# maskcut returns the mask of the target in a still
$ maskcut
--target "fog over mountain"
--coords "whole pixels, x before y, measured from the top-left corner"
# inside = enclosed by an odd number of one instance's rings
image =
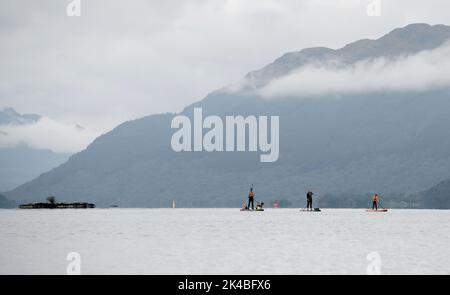
[[[47,134],[54,134],[59,131],[44,122],[52,121],[37,114],[21,114],[12,108],[0,109],[0,191],[10,190],[20,185],[37,177],[42,173],[54,168],[63,163],[69,158],[70,153],[58,152],[54,152],[48,148],[51,140],[42,135]],[[63,137],[59,139],[64,143]]]
[[[179,206],[196,207],[241,206],[250,185],[254,184],[257,199],[267,201],[284,199],[298,205],[307,189],[313,189],[318,195],[379,192],[389,199],[389,195],[421,192],[450,177],[450,87],[447,73],[449,62],[447,43],[450,37],[450,27],[442,25],[413,24],[393,31],[377,40],[361,40],[336,50],[325,48],[310,48],[284,55],[262,69],[250,73],[240,82],[213,92],[202,100],[185,108],[182,114],[192,117],[193,107],[202,107],[204,115],[276,115],[280,117],[280,157],[275,163],[259,163],[259,152],[174,152],[170,147],[171,137],[175,130],[170,128],[174,114],[154,115],[124,123],[105,135],[99,137],[85,150],[72,156],[67,162],[6,194],[8,198],[20,201],[42,200],[49,195],[55,195],[63,201],[92,201],[101,206],[116,204],[120,206],[169,207],[174,199]],[[387,73],[389,79],[383,80]]]
[[[377,40],[363,39],[347,45],[342,48],[334,50],[329,48],[320,47],[312,48],[307,48],[297,52],[287,53],[270,64],[258,70],[249,73],[245,78],[260,86],[282,76],[285,76],[302,67],[308,65],[314,65],[331,63],[343,65],[350,65],[368,59],[384,58],[391,59],[414,54],[426,50],[432,50],[437,48],[444,44],[450,38],[449,27],[445,25],[412,24],[402,28],[397,28]]]
[[[34,149],[43,149],[50,150],[56,153],[71,153],[81,151],[98,136],[98,132],[74,123],[69,123],[42,116],[35,114],[21,114],[11,108],[4,108],[2,111],[0,108],[0,148],[11,148],[20,145],[24,145]]]

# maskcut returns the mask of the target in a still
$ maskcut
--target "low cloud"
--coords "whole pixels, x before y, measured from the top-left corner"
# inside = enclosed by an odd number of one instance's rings
[[[287,97],[306,97],[339,94],[366,93],[382,91],[422,91],[430,89],[450,86],[450,43],[433,50],[425,51],[412,55],[395,58],[380,58],[364,60],[351,65],[343,66],[335,63],[304,66],[287,75],[274,80],[260,89],[256,90],[259,94],[266,98]]]
[[[19,145],[26,145],[32,148],[41,149],[48,149],[60,153],[72,153],[77,152],[87,147],[99,134],[96,132],[87,128],[81,128],[81,126],[64,123],[45,117],[44,117],[34,123],[23,125],[7,124],[9,125],[0,125],[0,147],[13,147]]]

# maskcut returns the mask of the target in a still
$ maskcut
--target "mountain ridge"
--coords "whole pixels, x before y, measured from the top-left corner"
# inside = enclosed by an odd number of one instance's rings
[[[40,115],[34,114],[21,114],[17,112],[14,108],[10,107],[4,107],[0,112],[0,125],[9,124],[16,124],[18,125],[29,124],[37,122],[41,117]]]
[[[369,58],[384,57],[393,57],[411,54],[421,51],[438,47],[450,39],[450,26],[442,25],[432,25],[421,23],[415,23],[402,28],[397,28],[377,39],[362,39],[348,44],[338,49],[333,49],[325,47],[316,47],[306,48],[299,51],[286,53],[271,63],[258,70],[250,72],[244,77],[257,87],[265,85],[267,81],[287,74],[293,70],[309,63],[320,62],[335,60],[347,65]],[[391,43],[395,43],[397,46],[386,46]],[[423,42],[428,42],[424,46]]]

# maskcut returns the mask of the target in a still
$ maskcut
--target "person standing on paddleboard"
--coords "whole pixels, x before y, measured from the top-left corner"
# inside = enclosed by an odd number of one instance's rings
[[[374,210],[378,210],[378,206],[377,206],[379,201],[379,197],[378,194],[375,193],[372,197],[372,209]]]
[[[247,208],[250,209],[250,205],[251,205],[251,209],[254,210],[254,195],[255,195],[253,191],[253,187],[251,187],[250,190],[248,197],[248,204]]]
[[[310,208],[311,212],[313,210],[312,205],[312,199],[313,193],[310,191],[308,191],[306,195],[307,199],[307,212]]]

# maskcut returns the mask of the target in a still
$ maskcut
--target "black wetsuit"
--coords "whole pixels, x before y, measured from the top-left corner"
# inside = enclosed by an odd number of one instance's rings
[[[378,210],[377,205],[377,201],[373,201],[372,209]]]
[[[250,209],[250,207],[253,211],[254,207],[254,199],[253,197],[249,197],[248,203],[248,207],[247,205],[248,209]],[[250,203],[251,204],[251,208],[250,205]]]
[[[307,194],[307,209],[311,209],[312,211],[312,194],[313,193],[309,192]]]

